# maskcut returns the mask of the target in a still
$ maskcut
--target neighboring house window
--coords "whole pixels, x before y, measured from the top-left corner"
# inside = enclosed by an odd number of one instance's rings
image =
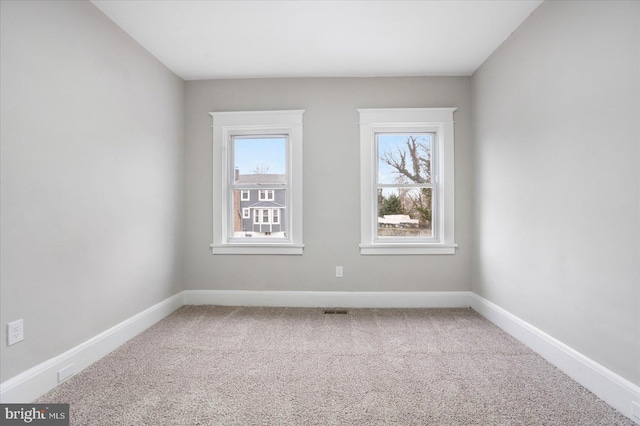
[[[279,224],[279,208],[273,209],[260,209],[255,211],[254,220],[254,224],[270,224],[275,225]],[[276,232],[272,229],[269,229],[268,232]]]
[[[401,254],[454,254],[456,246],[454,238],[454,158],[453,113],[457,108],[413,108],[409,109],[359,109],[360,118],[361,174],[361,254],[368,255]]]
[[[273,190],[259,190],[259,200],[261,201],[268,200],[273,201],[274,199],[274,195],[275,191]]]
[[[303,110],[290,111],[224,112],[210,113],[213,118],[214,182],[213,242],[211,246],[214,254],[303,254],[302,223],[302,122]]]

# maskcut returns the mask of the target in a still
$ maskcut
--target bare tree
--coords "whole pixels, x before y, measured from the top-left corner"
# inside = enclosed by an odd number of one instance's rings
[[[408,136],[405,142],[406,149],[398,147],[395,151],[386,151],[380,156],[381,160],[396,170],[398,174],[407,178],[413,183],[428,183],[431,179],[431,151],[427,143],[418,136]]]
[[[252,173],[255,174],[268,174],[270,170],[270,166],[263,163],[260,165],[255,167]]]
[[[381,153],[380,159],[395,170],[396,175],[395,182],[400,184],[405,183],[431,183],[431,150],[429,144],[419,136],[409,135],[405,142],[405,146]],[[401,189],[399,195],[403,208],[413,217],[418,216],[421,226],[428,226],[432,219],[432,192],[430,188],[420,188],[416,191]]]

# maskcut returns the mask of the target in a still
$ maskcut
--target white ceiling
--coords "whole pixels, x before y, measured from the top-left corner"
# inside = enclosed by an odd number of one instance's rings
[[[292,77],[406,76],[471,75],[506,38],[541,4],[543,0],[456,1],[303,1],[123,0],[90,0],[102,11],[170,69],[186,80],[222,78]]]

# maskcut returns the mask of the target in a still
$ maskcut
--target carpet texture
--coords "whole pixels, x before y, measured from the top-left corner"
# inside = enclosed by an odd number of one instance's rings
[[[201,306],[185,306],[39,399],[38,403],[70,403],[72,425],[488,425],[634,425],[626,418],[523,345],[470,309],[349,309],[347,315],[325,315],[323,309]]]

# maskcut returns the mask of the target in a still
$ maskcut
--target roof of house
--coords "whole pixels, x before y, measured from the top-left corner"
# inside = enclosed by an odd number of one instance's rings
[[[282,185],[286,183],[286,174],[240,174],[237,178],[237,183],[243,183],[247,184],[251,183],[262,184],[280,184]]]
[[[285,206],[281,204],[271,201],[260,201],[248,207],[251,208],[284,208]]]

